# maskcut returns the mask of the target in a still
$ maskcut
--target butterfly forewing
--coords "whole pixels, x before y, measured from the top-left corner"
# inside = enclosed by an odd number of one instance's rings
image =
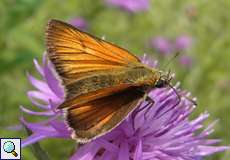
[[[110,43],[104,41],[79,30],[70,25],[57,20],[51,20],[48,24],[46,35],[46,39],[47,49],[50,60],[54,63],[58,73],[63,79],[65,84],[70,81],[75,80],[83,76],[93,73],[108,70],[115,69],[119,69],[126,66],[131,63],[139,62],[139,59],[127,51],[116,46]]]

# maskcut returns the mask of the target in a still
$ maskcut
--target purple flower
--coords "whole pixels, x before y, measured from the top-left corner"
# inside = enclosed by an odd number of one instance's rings
[[[191,47],[192,43],[192,38],[190,36],[186,35],[182,35],[178,37],[177,38],[175,44],[175,48],[179,50],[189,49],[187,48]]]
[[[129,12],[135,13],[137,12],[144,11],[148,9],[149,9],[150,3],[149,5],[149,0],[106,0],[106,3],[111,6],[115,6],[125,10]]]
[[[85,30],[88,28],[88,24],[87,24],[86,20],[81,17],[77,17],[75,18],[74,18],[70,20],[70,24],[80,29]]]
[[[193,61],[191,57],[186,55],[182,55],[184,56],[181,56],[179,60],[180,64],[188,68],[190,68],[192,65]]]
[[[34,133],[24,140],[22,142],[22,148],[28,145],[36,142],[42,139],[53,137],[51,138],[69,138],[70,134],[64,121],[59,119],[63,112],[57,109],[58,105],[64,100],[64,89],[60,86],[59,82],[56,78],[53,71],[53,67],[51,63],[47,63],[46,57],[44,54],[43,63],[44,66],[40,66],[36,60],[34,60],[35,67],[41,76],[43,80],[40,80],[28,74],[28,78],[30,82],[37,90],[27,91],[28,98],[29,98],[33,105],[37,106],[40,111],[33,111],[23,106],[20,106],[21,110],[26,113],[35,116],[40,116],[47,117],[47,120],[45,121],[34,123],[27,122],[22,116],[21,121],[23,125],[24,125]]]
[[[151,48],[152,47],[157,51],[163,55],[168,55],[172,53],[173,49],[173,44],[166,38],[159,36],[154,38],[150,41]]]
[[[187,35],[182,35],[178,37],[177,37],[175,41],[175,43],[173,43],[168,39],[164,37],[160,36],[156,37],[151,40],[150,41],[150,46],[155,49],[155,50],[163,55],[168,55],[174,52],[181,51],[181,50],[185,50],[191,47],[193,41],[191,37]]]
[[[139,160],[160,160],[164,159],[177,160],[192,160],[199,159],[217,152],[223,151],[230,148],[223,146],[216,146],[214,145],[220,141],[217,139],[208,139],[208,137],[213,131],[214,122],[204,129],[203,122],[208,118],[209,114],[206,112],[193,120],[188,119],[195,107],[186,97],[190,94],[178,89],[176,91],[183,97],[178,105],[178,96],[176,95],[174,90],[167,88],[155,89],[150,92],[149,95],[155,102],[154,104],[144,101],[139,104],[138,108],[133,112],[117,127],[110,132],[78,148],[70,160],[126,160],[130,159]],[[28,114],[47,117],[48,120],[34,123],[28,122],[23,118],[20,119],[24,125],[31,130],[33,134],[21,142],[23,147],[46,138],[70,138],[70,132],[62,117],[64,113],[56,108],[64,99],[63,89],[58,82],[53,71],[53,67],[44,57],[43,66],[39,65],[36,60],[34,61],[36,69],[42,77],[42,80],[39,80],[30,75],[28,77],[31,83],[36,89],[36,90],[28,92],[28,96],[33,104],[42,110],[41,112],[37,112],[21,107],[22,111]],[[144,63],[155,67],[157,64],[145,56],[141,59]],[[174,87],[178,88],[179,84]]]

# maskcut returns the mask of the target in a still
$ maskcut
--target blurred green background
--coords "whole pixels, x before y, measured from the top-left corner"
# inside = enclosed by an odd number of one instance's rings
[[[192,0],[188,1],[180,0],[175,1],[169,0],[152,0],[150,10],[144,12],[132,14],[114,7],[110,7],[102,1],[80,0],[72,0],[68,1],[56,0],[0,0],[0,55],[0,84],[1,88],[0,93],[0,137],[26,137],[25,131],[7,131],[4,127],[20,123],[18,119],[22,113],[19,111],[19,105],[32,106],[26,95],[26,91],[33,88],[26,79],[26,71],[36,74],[32,61],[34,57],[40,60],[45,49],[44,40],[45,27],[49,19],[54,18],[66,21],[76,17],[82,17],[87,21],[89,32],[100,37],[105,36],[107,41],[111,41],[125,48],[138,55],[146,53],[159,60],[161,65],[166,63],[173,55],[166,57],[162,56],[147,45],[150,38],[161,35],[173,39],[182,34],[189,34],[193,39],[193,45],[185,54],[193,58],[192,65],[188,68],[181,66],[175,58],[168,67],[177,74],[176,81],[181,81],[183,89],[191,91],[193,96],[198,97],[198,107],[193,115],[194,117],[207,110],[211,114],[207,124],[215,119],[219,119],[219,123],[215,126],[215,131],[211,138],[222,138],[222,145],[230,145],[230,139],[229,131],[230,127],[230,62],[230,0],[211,1],[203,0]],[[46,149],[52,159],[67,159],[69,156],[74,145],[74,141],[58,140],[45,140],[41,142],[42,147]],[[219,153],[206,159],[217,160],[226,160],[230,159],[230,151]],[[23,150],[23,159],[35,159],[29,146]]]

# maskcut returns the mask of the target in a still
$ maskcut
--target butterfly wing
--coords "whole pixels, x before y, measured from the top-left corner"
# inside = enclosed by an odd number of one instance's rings
[[[112,129],[120,123],[137,105],[140,99],[145,94],[136,88],[130,88],[123,91],[116,93],[115,94],[91,101],[80,105],[76,105],[72,107],[67,110],[67,121],[69,125],[74,131],[73,138],[82,143],[85,143],[95,138],[104,134],[108,131]]]
[[[49,59],[53,62],[58,73],[61,77],[63,81],[64,85],[72,82],[82,77],[89,75],[89,74],[99,72],[123,68],[130,64],[141,61],[137,57],[133,55],[126,50],[119,47],[115,45],[95,37],[87,33],[83,32],[72,26],[63,22],[56,20],[51,20],[48,24],[46,35],[46,43]]]
[[[55,67],[57,72],[61,78],[67,92],[71,92],[72,93],[67,93],[65,102],[58,108],[66,108],[67,114],[66,118],[70,127],[74,130],[77,141],[87,141],[113,128],[122,121],[123,118],[135,107],[139,100],[143,96],[143,92],[131,85],[119,85],[99,89],[95,91],[82,94],[77,93],[78,97],[73,95],[72,87],[67,88],[78,81],[96,74],[104,73],[108,73],[111,71],[127,69],[131,65],[140,64],[140,60],[126,50],[115,45],[95,37],[79,30],[70,25],[60,21],[55,20],[51,20],[48,25],[46,36],[46,42],[48,55]],[[70,97],[68,100],[68,95],[72,95]]]
[[[77,105],[80,105],[87,102],[92,101],[99,98],[108,96],[120,91],[124,90],[132,86],[135,87],[132,85],[125,84],[121,84],[117,86],[105,87],[107,88],[97,89],[99,90],[89,92],[85,94],[81,94],[78,96],[73,97],[75,98],[66,98],[66,101],[63,103],[58,107],[59,109],[64,108],[70,108]],[[68,97],[68,94],[67,95]]]

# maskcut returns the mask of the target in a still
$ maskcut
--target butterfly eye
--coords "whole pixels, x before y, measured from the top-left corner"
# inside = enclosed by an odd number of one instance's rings
[[[160,79],[156,82],[155,87],[157,88],[161,88],[165,86],[166,85],[166,81],[161,79]]]

